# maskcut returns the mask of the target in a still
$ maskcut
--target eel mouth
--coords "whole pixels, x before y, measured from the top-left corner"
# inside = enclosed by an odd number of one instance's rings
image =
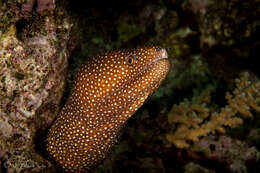
[[[140,71],[137,75],[140,74],[152,66],[152,65],[161,60],[166,59],[168,60],[168,54],[166,50],[167,49],[161,48],[157,48],[156,51],[157,51],[159,56],[152,60],[144,69]]]
[[[168,59],[168,54],[166,50],[167,49],[161,48],[160,48],[156,50],[160,56],[159,56],[151,62],[157,62],[159,60],[164,59]]]

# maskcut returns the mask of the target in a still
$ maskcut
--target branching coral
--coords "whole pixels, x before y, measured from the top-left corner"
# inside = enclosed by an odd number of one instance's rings
[[[172,133],[168,133],[166,136],[169,141],[174,144],[179,148],[185,148],[189,146],[189,141],[198,141],[199,137],[206,136],[210,133],[214,134],[216,132],[224,133],[225,131],[224,127],[227,126],[233,128],[243,123],[243,118],[253,118],[252,109],[260,113],[260,107],[259,103],[260,99],[260,83],[259,79],[246,72],[241,75],[241,77],[236,80],[236,89],[231,93],[227,92],[226,97],[228,104],[219,111],[212,107],[206,107],[209,103],[210,99],[210,92],[202,93],[202,100],[198,101],[194,103],[186,102],[182,103],[179,105],[174,105],[168,116],[168,123],[177,123],[177,129]]]

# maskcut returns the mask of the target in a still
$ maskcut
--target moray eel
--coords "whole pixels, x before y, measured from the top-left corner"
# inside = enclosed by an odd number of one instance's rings
[[[167,52],[163,47],[156,46],[138,48],[133,50],[121,50],[108,52],[90,59],[80,68],[76,75],[71,94],[48,133],[47,138],[47,150],[54,159],[67,172],[80,172],[89,171],[99,164],[108,154],[111,148],[116,142],[122,128],[126,122],[137,110],[144,102],[159,86],[166,76],[170,68],[170,63]]]

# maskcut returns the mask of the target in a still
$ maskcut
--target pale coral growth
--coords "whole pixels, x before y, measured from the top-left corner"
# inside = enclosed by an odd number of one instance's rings
[[[21,10],[24,15],[25,13],[26,18],[29,14],[29,12],[30,14],[32,10],[35,2],[35,0],[31,0],[26,3],[22,4],[22,9]]]
[[[194,158],[195,157],[198,159],[202,158],[206,158],[208,159],[217,161],[217,162],[225,164],[225,168],[231,172],[234,173],[242,173],[251,172],[249,171],[250,167],[252,171],[252,165],[248,164],[250,163],[257,163],[260,157],[260,153],[257,149],[256,147],[252,146],[246,142],[234,139],[228,136],[222,136],[218,137],[211,135],[208,136],[204,137],[194,144],[195,147],[189,148],[189,155]]]
[[[226,94],[226,98],[229,104],[217,111],[216,108],[207,107],[207,103],[210,97],[209,95],[204,95],[205,99],[192,103],[187,101],[178,105],[174,105],[168,116],[168,122],[171,123],[177,124],[177,129],[172,133],[168,133],[166,136],[169,141],[174,144],[179,148],[184,148],[189,147],[189,141],[198,141],[200,137],[209,135],[209,133],[214,134],[215,132],[224,133],[225,131],[225,125],[233,128],[243,123],[241,115],[245,118],[253,118],[253,114],[250,110],[260,111],[259,101],[260,99],[260,81],[256,77],[252,76],[248,73],[243,73],[240,78],[236,80],[236,88],[231,95],[228,91]]]
[[[258,112],[260,112],[260,107],[259,103],[260,99],[260,91],[259,93],[260,84],[259,80],[255,79],[253,81],[249,80],[250,76],[249,77],[249,73],[244,73],[244,75],[239,79],[237,79],[237,88],[233,91],[233,95],[232,95],[229,93],[226,94],[226,98],[230,107],[236,110],[241,114],[246,117],[254,118],[253,117],[253,116],[251,112],[250,113],[250,108],[255,110]]]
[[[4,136],[5,137],[10,137],[12,133],[13,129],[11,125],[9,124],[7,119],[3,121],[4,120],[0,119],[0,134]],[[0,113],[0,118],[2,116]]]
[[[206,12],[206,8],[208,3],[209,3],[208,0],[189,0],[190,3],[192,7],[192,11],[193,9],[194,13],[198,13],[199,12],[203,14],[207,13]]]
[[[39,12],[39,13],[44,11],[47,10],[52,10],[56,7],[55,4],[55,0],[37,0],[37,6],[38,4],[37,12]]]
[[[56,7],[55,2],[55,0],[37,0],[37,12],[40,13],[44,11],[47,11],[52,10]],[[26,17],[30,16],[29,15],[33,10],[34,5],[36,4],[36,0],[29,0],[29,1],[23,4],[22,3],[22,8],[21,10],[22,12],[25,16]]]

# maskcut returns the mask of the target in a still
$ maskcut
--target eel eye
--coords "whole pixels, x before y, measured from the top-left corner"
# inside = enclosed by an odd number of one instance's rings
[[[130,55],[126,57],[126,63],[129,65],[134,65],[136,62],[136,56],[132,55]]]

